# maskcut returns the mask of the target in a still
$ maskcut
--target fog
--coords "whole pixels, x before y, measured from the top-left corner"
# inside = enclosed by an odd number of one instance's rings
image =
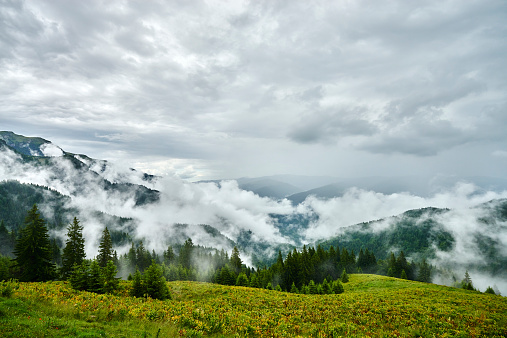
[[[236,181],[224,181],[218,183],[189,183],[174,176],[156,177],[150,180],[143,179],[143,173],[102,161],[93,161],[79,156],[75,158],[89,165],[89,170],[77,170],[70,161],[60,156],[52,157],[53,166],[25,164],[18,155],[8,149],[0,152],[0,180],[15,180],[49,187],[69,197],[68,206],[79,210],[78,217],[84,229],[87,257],[93,257],[97,254],[100,237],[105,225],[102,219],[97,218],[96,211],[132,219],[129,224],[136,230],[131,235],[137,240],[142,240],[146,248],[160,253],[165,250],[176,232],[174,224],[188,224],[185,234],[196,244],[231,251],[230,242],[223,238],[213,238],[197,225],[206,224],[213,226],[229,239],[236,241],[243,231],[251,231],[253,241],[271,244],[295,244],[293,240],[281,234],[269,214],[291,215],[298,214],[319,216],[307,228],[299,231],[303,242],[310,243],[337,235],[347,226],[363,222],[386,218],[384,222],[377,223],[371,231],[379,231],[389,226],[388,217],[400,214],[407,210],[427,207],[448,208],[452,210],[439,216],[438,222],[442,228],[452,233],[456,241],[454,248],[449,252],[437,251],[436,257],[430,264],[453,269],[457,277],[462,278],[466,269],[483,263],[473,236],[478,233],[494,240],[503,256],[507,256],[507,223],[498,221],[493,228],[488,228],[478,219],[487,215],[487,209],[475,206],[496,199],[507,198],[507,192],[485,192],[468,183],[461,183],[446,191],[439,192],[429,197],[420,197],[407,192],[384,194],[354,188],[347,191],[343,196],[325,200],[311,196],[295,207],[287,199],[275,200],[240,189]],[[160,197],[157,202],[137,206],[134,196],[137,185],[131,185],[128,191],[104,190],[103,179],[113,183],[133,183],[158,191]],[[475,270],[470,270],[474,285],[483,291],[489,286],[496,285],[503,295],[507,294],[507,282],[500,277],[486,275]],[[447,276],[435,276],[437,282],[448,284],[452,282]],[[242,259],[250,264],[250,252],[242,252]],[[65,229],[53,234],[64,239]],[[44,204],[40,209],[47,214],[51,212]],[[129,248],[117,248],[120,254]]]

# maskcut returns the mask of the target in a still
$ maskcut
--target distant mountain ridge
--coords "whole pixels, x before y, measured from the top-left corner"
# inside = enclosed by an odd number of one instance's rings
[[[235,244],[251,258],[253,266],[269,265],[275,260],[279,249],[283,255],[303,244],[329,246],[352,249],[358,254],[359,250],[368,248],[380,259],[385,259],[390,251],[404,251],[408,257],[449,263],[449,268],[472,269],[507,279],[507,254],[503,246],[507,233],[507,200],[494,200],[463,211],[434,208],[429,207],[405,212],[395,216],[344,227],[334,226],[334,219],[329,220],[329,233],[326,238],[310,243],[305,237],[321,220],[310,204],[299,206],[286,213],[275,211],[269,214],[252,213],[247,226],[216,216],[215,223],[207,224],[166,221],[166,216],[180,208],[186,208],[188,217],[192,218],[194,198],[189,183],[169,185],[166,200],[161,198],[161,192],[153,188],[158,178],[130,170],[118,171],[108,162],[62,151],[61,156],[47,156],[44,145],[53,144],[41,138],[29,138],[9,132],[0,132],[0,149],[0,221],[4,220],[8,229],[17,231],[30,204],[37,203],[55,234],[61,234],[64,226],[76,215],[95,230],[110,226],[117,245],[126,245],[131,238],[143,239],[147,232],[160,231],[156,239],[165,245],[191,238],[198,238],[197,242],[229,248]],[[413,176],[395,179],[380,177],[349,179],[338,179],[331,177],[310,177],[290,175],[276,175],[257,178],[241,178],[237,180],[239,188],[278,200],[287,198],[296,205],[312,195],[322,199],[338,197],[352,187],[390,194],[400,191],[427,191],[451,185],[462,178],[443,177],[439,180],[428,177],[418,182]],[[267,241],[254,232],[258,219],[267,222],[284,241]],[[506,180],[483,177],[471,177],[470,181],[486,190],[507,188]],[[56,188],[25,183],[42,176],[53,181]],[[17,181],[8,174],[16,163],[24,182]],[[179,200],[171,196],[172,190],[184,190],[186,200]],[[87,202],[101,196],[100,202],[108,205],[100,210],[91,207],[103,206]],[[141,217],[146,218],[144,233],[139,233],[137,228]],[[470,257],[463,261],[463,248],[469,249]],[[263,200],[273,205],[286,205],[289,203]],[[245,202],[238,207],[242,213],[249,207]],[[153,206],[159,206],[158,215],[152,216]],[[219,181],[214,181],[220,189],[225,185]],[[217,204],[213,200],[209,208],[216,208]],[[238,206],[229,204],[227,212]],[[128,212],[115,214],[120,209]],[[250,198],[252,194],[243,194]]]
[[[323,199],[329,199],[343,196],[350,189],[355,188],[389,195],[397,193],[409,193],[416,196],[429,197],[437,193],[448,190],[462,182],[471,183],[478,187],[478,191],[492,191],[499,192],[507,190],[507,179],[503,178],[480,176],[432,176],[376,177],[343,178],[333,177],[322,177],[287,175],[275,175],[253,178],[242,178],[236,179],[240,188],[246,190],[251,191],[262,197],[268,197],[278,199],[286,198],[296,205],[302,203],[310,196]]]

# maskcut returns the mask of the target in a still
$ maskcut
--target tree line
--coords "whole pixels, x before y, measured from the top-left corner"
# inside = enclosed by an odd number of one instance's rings
[[[67,228],[67,238],[62,251],[55,240],[50,240],[45,222],[40,215],[36,204],[27,213],[24,223],[16,239],[13,253],[15,257],[11,262],[6,262],[7,258],[0,255],[0,279],[16,278],[22,281],[43,281],[59,279],[68,280],[74,289],[102,293],[113,293],[119,286],[119,274],[132,282],[130,292],[133,297],[148,296],[154,298],[165,299],[171,297],[165,281],[188,280],[209,282],[227,285],[245,286],[297,293],[314,294],[327,294],[344,292],[342,284],[348,282],[348,275],[352,273],[365,273],[378,274],[430,283],[432,267],[424,260],[417,263],[409,262],[402,251],[397,254],[391,253],[386,260],[377,259],[373,253],[367,249],[360,249],[358,255],[352,250],[331,246],[325,251],[319,244],[316,248],[304,246],[301,250],[295,248],[284,256],[279,252],[275,263],[268,267],[248,267],[242,261],[238,248],[234,247],[230,256],[226,251],[208,248],[193,243],[189,237],[182,245],[169,246],[160,254],[146,249],[142,241],[131,244],[129,251],[120,256],[114,251],[110,232],[106,226],[100,240],[98,256],[87,260],[84,248],[85,240],[82,233],[83,228],[76,216]],[[466,275],[465,287],[471,289],[471,282]],[[7,231],[2,221],[0,225],[0,232]]]

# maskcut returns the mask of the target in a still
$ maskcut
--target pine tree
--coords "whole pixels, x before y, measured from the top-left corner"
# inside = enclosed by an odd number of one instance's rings
[[[169,290],[167,286],[166,280],[163,276],[160,268],[153,260],[152,263],[145,271],[144,276],[144,282],[146,293],[149,296],[154,299],[164,300],[165,299],[170,299],[171,297]]]
[[[462,282],[462,285],[463,289],[471,290],[475,290],[474,289],[471,278],[468,272],[468,270],[466,270],[464,278]]]
[[[426,261],[427,260],[423,260],[421,264],[420,263],[419,268],[417,276],[417,280],[422,282],[431,283],[431,269],[429,265]]]
[[[165,250],[163,254],[164,259],[164,263],[168,266],[174,262],[175,260],[175,255],[172,246],[169,246],[166,252]]]
[[[248,277],[247,277],[245,273],[240,273],[237,278],[236,281],[236,286],[241,286],[248,287],[249,285]]]
[[[143,297],[146,292],[142,282],[142,277],[140,272],[137,268],[132,280],[132,287],[129,292],[129,295],[133,297]]]
[[[50,240],[51,251],[52,257],[52,263],[57,267],[61,266],[62,260],[62,253],[60,248],[55,238],[54,238]]]
[[[242,262],[239,255],[239,251],[237,247],[235,245],[231,254],[230,263],[232,267],[236,274],[238,274],[241,270]]]
[[[494,290],[491,286],[488,286],[488,287],[485,292],[487,294],[491,294],[495,295],[496,294]]]
[[[346,283],[349,281],[349,277],[345,268],[342,273],[340,278],[341,280],[341,282]]]
[[[326,280],[328,279],[324,279],[322,286],[323,294],[332,294],[332,283],[330,283]]]
[[[106,227],[103,232],[99,246],[99,253],[97,259],[97,261],[100,267],[106,267],[109,260],[113,260],[113,253],[112,242],[110,234],[107,227]]]
[[[313,280],[310,280],[309,285],[308,283],[309,294],[318,294],[317,286]]]
[[[407,276],[407,275],[404,269],[403,269],[400,276],[401,279],[408,279]]]
[[[87,291],[93,292],[96,293],[102,293],[104,283],[101,268],[96,260],[95,259],[90,263],[89,268],[89,277]]]
[[[116,290],[118,289],[119,283],[119,278],[116,278],[117,270],[116,265],[112,262],[114,261],[109,261],[104,269],[103,267],[102,270],[102,280],[103,284],[102,291],[105,293],[111,293]]]
[[[7,256],[11,256],[15,245],[15,238],[14,241],[11,233],[10,233],[5,225],[3,220],[1,220],[0,223],[0,254],[3,255]]]
[[[342,285],[339,280],[337,280],[332,283],[332,287],[333,293],[338,294],[340,294],[344,292],[344,289]]]
[[[180,258],[180,264],[185,268],[190,269],[192,264],[192,257],[194,249],[194,245],[191,238],[188,238],[185,242],[183,246],[180,251],[179,260]]]
[[[299,291],[294,282],[293,281],[290,291],[292,293],[299,293]]]
[[[72,271],[69,276],[69,279],[72,289],[83,291],[84,290],[88,290],[89,276],[89,266],[88,261],[84,260],[78,265],[74,265]]]
[[[75,264],[80,265],[86,257],[84,243],[85,241],[82,234],[83,227],[79,223],[78,219],[75,216],[73,222],[68,226],[67,231],[67,239],[65,248],[63,249],[62,260],[62,269],[61,269],[63,278],[66,279],[72,271]]]
[[[51,244],[49,238],[48,231],[44,221],[41,217],[36,205],[29,210],[24,223],[25,227],[21,231],[20,237],[17,241],[14,251],[15,261],[15,265],[19,270],[19,280],[33,282],[50,280],[55,277],[55,267],[52,261],[52,257]]]

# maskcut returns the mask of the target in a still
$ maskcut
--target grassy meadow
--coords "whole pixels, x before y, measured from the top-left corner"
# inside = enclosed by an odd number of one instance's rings
[[[345,293],[338,295],[303,295],[251,288],[226,286],[194,282],[168,282],[173,300],[161,301],[127,296],[129,282],[122,282],[120,291],[115,295],[102,295],[72,290],[67,282],[17,283],[11,297],[0,297],[0,330],[2,337],[198,337],[296,337],[397,337],[507,337],[507,298],[471,291],[375,275],[357,274],[350,276],[349,283],[344,284]]]

